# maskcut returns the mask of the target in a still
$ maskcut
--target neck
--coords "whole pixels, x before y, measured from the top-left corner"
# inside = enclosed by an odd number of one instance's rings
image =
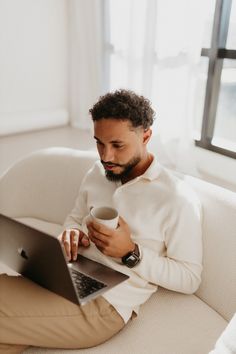
[[[128,176],[126,176],[121,180],[122,184],[126,183],[135,178],[143,174],[148,168],[151,164],[153,160],[153,156],[151,153],[147,152],[146,152],[142,159],[140,161],[132,170]]]

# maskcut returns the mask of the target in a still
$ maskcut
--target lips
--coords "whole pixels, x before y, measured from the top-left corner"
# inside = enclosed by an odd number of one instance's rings
[[[109,164],[104,164],[104,168],[107,170],[111,170],[116,167],[118,166],[115,165],[109,165],[111,164],[107,165]]]

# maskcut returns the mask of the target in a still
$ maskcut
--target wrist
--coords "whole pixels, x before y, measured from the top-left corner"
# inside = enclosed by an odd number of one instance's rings
[[[127,266],[127,267],[132,268],[138,264],[140,262],[141,258],[139,247],[137,244],[133,243],[134,247],[133,245],[132,250],[122,257],[122,263]]]
[[[123,255],[125,256],[129,253],[134,252],[136,244],[133,242],[132,242],[129,247],[126,251],[127,252]]]

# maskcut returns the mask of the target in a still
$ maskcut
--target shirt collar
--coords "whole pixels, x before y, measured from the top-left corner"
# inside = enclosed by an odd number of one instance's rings
[[[147,179],[151,181],[157,178],[159,178],[158,177],[160,173],[161,167],[155,155],[153,155],[153,160],[149,167],[147,169],[141,176],[137,177],[139,179]]]
[[[154,154],[153,156],[153,160],[152,162],[145,172],[141,175],[126,183],[128,184],[135,183],[135,182],[143,179],[144,181],[145,179],[151,181],[157,179],[160,174],[161,170],[161,166]],[[116,184],[118,187],[123,185],[122,184],[121,181],[117,181]],[[124,185],[126,185],[125,183]]]
[[[151,181],[157,178],[158,178],[159,175],[161,170],[161,166],[157,159],[155,155],[153,155],[153,160],[152,162],[145,172],[141,175],[137,177],[130,181],[130,182],[134,181],[132,182],[142,179],[146,179]],[[99,160],[99,164],[101,172],[105,177],[105,173],[104,168],[100,162]],[[116,181],[118,182],[114,182],[118,185],[116,186],[120,186],[122,185],[121,181]]]

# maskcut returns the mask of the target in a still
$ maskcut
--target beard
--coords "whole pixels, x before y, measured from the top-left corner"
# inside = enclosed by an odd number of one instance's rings
[[[117,174],[112,171],[108,170],[105,169],[105,175],[108,180],[113,182],[120,181],[124,178],[129,177],[130,174],[134,167],[141,161],[141,157],[139,156],[137,156],[133,158],[126,164],[121,165],[119,164],[114,164],[110,163],[113,165],[118,166],[123,168],[123,171]],[[103,165],[103,167],[106,163],[105,162],[101,160],[101,162]]]

